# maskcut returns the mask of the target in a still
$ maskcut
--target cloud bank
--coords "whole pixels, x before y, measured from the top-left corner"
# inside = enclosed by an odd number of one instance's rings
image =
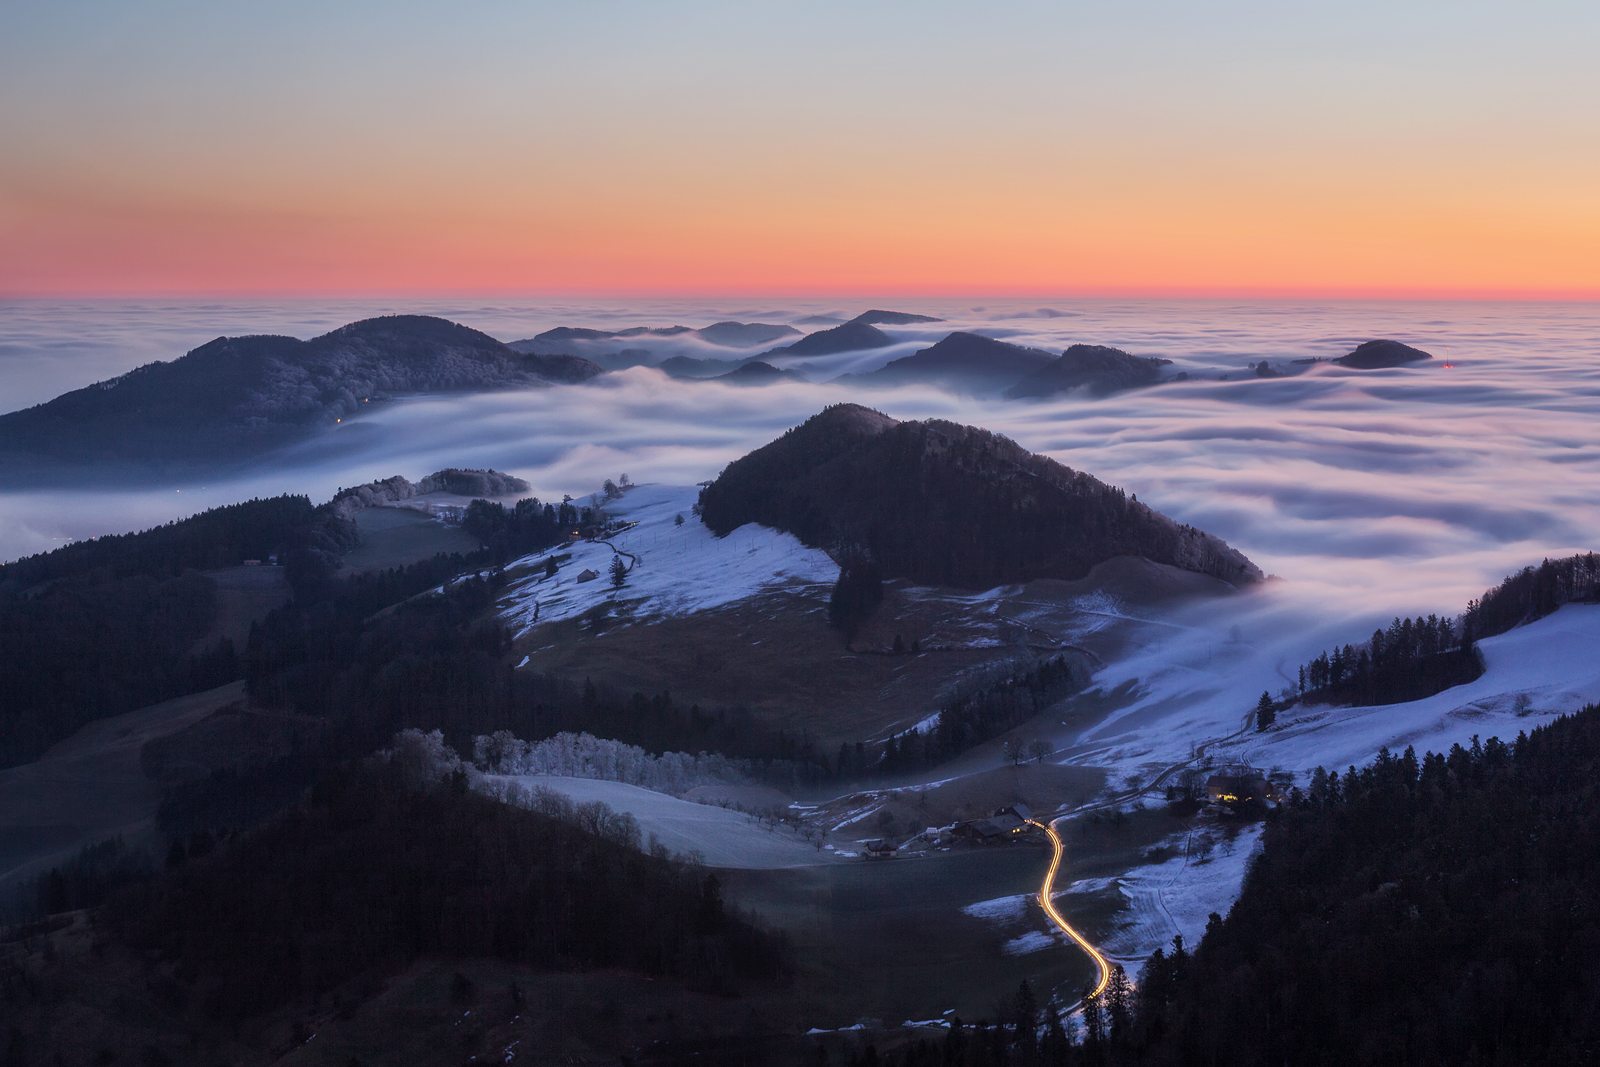
[[[816,374],[867,370],[958,329],[976,329],[1053,351],[1082,340],[1168,358],[1196,379],[1099,400],[1068,397],[1037,403],[961,399],[927,386],[865,391],[840,384],[785,384],[756,389],[674,380],[650,368],[633,368],[582,386],[399,402],[293,448],[265,472],[223,483],[121,493],[30,492],[0,496],[0,556],[8,558],[78,537],[141,527],[247,496],[292,490],[323,499],[341,486],[398,473],[413,477],[446,466],[487,466],[525,477],[540,496],[586,495],[605,477],[627,472],[636,481],[691,483],[712,477],[727,463],[833,402],[857,400],[900,418],[941,417],[983,426],[1128,490],[1159,509],[1225,538],[1285,582],[1306,616],[1371,619],[1402,611],[1452,611],[1514,566],[1600,545],[1600,371],[1593,356],[1600,309],[1579,305],[1158,304],[1131,302],[1038,306],[916,304],[948,322],[887,330],[899,343],[889,349],[805,361]],[[305,336],[388,307],[347,303],[310,305],[32,305],[0,334],[0,384],[6,395],[37,399],[151,358],[172,356],[218,333],[287,332]],[[508,340],[554,326],[700,325],[728,317],[784,322],[839,309],[838,300],[755,305],[406,305],[406,309],[443,313]],[[1362,339],[1390,335],[1436,353],[1432,364],[1396,371],[1360,372],[1319,364],[1292,378],[1249,378],[1247,363],[1338,356]]]

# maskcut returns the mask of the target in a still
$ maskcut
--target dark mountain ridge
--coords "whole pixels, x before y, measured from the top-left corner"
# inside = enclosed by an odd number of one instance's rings
[[[703,522],[720,536],[750,521],[788,531],[805,543],[840,554],[867,554],[885,577],[978,589],[1039,578],[1081,579],[1094,565],[1118,556],[1137,556],[1241,585],[1262,581],[1262,572],[1242,554],[1215,537],[1169,519],[1117,489],[986,431],[939,420],[906,423],[855,404],[837,404],[730,465],[700,494]]]
[[[751,360],[725,373],[712,376],[709,380],[738,385],[762,386],[784,382],[804,382],[808,380],[804,376],[791,370],[784,370],[764,361]]]
[[[1162,367],[1172,365],[1170,360],[1154,357],[1137,357],[1115,347],[1074,343],[1060,357],[1017,382],[1004,394],[1009,398],[1029,398],[1044,397],[1075,389],[1084,389],[1089,395],[1098,396],[1161,383]]]
[[[1433,359],[1431,354],[1400,342],[1386,339],[1377,339],[1364,342],[1346,355],[1335,360],[1337,364],[1356,369],[1385,369]]]
[[[521,354],[479,331],[434,317],[399,315],[358,321],[308,341],[271,335],[216,339],[171,362],[156,362],[0,418],[0,483],[16,484],[54,475],[117,477],[143,466],[153,474],[205,470],[247,460],[354,415],[367,405],[394,394],[474,391],[580,382],[602,372],[598,366],[577,357]]]
[[[790,325],[723,320],[698,329],[680,325],[665,327],[632,327],[619,330],[609,330],[563,326],[544,331],[531,338],[509,342],[509,347],[523,353],[588,355],[615,361],[626,353],[640,357],[636,362],[648,362],[650,349],[616,349],[614,342],[632,341],[642,343],[693,339],[718,347],[747,349],[776,343],[792,336],[798,336],[801,332]]]
[[[813,356],[886,347],[894,343],[889,336],[870,324],[852,320],[838,326],[808,334],[791,344],[768,352],[766,356]]]
[[[889,385],[915,383],[935,384],[963,392],[982,394],[997,392],[1022,376],[1029,375],[1049,364],[1052,358],[1049,353],[968,332],[954,332],[928,348],[890,362],[878,370],[847,376],[843,380],[862,385]]]
[[[872,309],[860,314],[850,321],[867,325],[910,325],[944,321],[936,317],[892,310]]]

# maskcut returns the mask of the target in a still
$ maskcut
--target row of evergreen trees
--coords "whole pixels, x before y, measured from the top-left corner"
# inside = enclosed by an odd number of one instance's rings
[[[1378,705],[1416,700],[1476,679],[1483,671],[1474,643],[1552,613],[1563,604],[1600,599],[1600,555],[1588,553],[1546,561],[1509,575],[1497,586],[1470,602],[1459,620],[1436,616],[1396,619],[1385,629],[1375,631],[1364,646],[1336,646],[1300,668],[1296,686],[1301,697],[1334,703]]]
[[[1600,557],[1591,552],[1553,560],[1546,559],[1537,567],[1531,566],[1506,577],[1501,584],[1470,603],[1463,618],[1464,631],[1472,638],[1494,636],[1521,624],[1546,616],[1565,603],[1592,601],[1600,597]]]
[[[1054,656],[999,678],[967,689],[942,706],[932,727],[925,731],[909,731],[886,741],[878,768],[886,772],[905,771],[944,762],[1031,719],[1071,691],[1078,682],[1070,662],[1063,656]]]
[[[1477,678],[1483,669],[1470,637],[1459,634],[1452,620],[1431,615],[1412,619],[1395,618],[1386,629],[1376,630],[1364,646],[1338,645],[1300,668],[1298,680],[1299,695],[1327,702],[1357,704],[1390,704],[1418,699]]]
[[[483,547],[486,562],[502,565],[512,559],[557,543],[573,530],[591,526],[595,520],[593,508],[576,505],[568,498],[559,504],[547,503],[530,497],[519,500],[510,509],[498,502],[477,499],[470,502],[463,517],[462,528],[477,539]]]

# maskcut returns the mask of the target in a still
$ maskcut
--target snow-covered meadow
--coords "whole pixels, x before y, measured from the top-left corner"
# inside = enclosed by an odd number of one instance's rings
[[[534,573],[517,581],[502,602],[502,615],[522,634],[539,624],[573,618],[601,605],[617,605],[637,621],[711,610],[778,588],[831,587],[839,569],[825,552],[806,547],[791,535],[750,523],[719,539],[692,514],[699,490],[694,486],[640,485],[603,506],[613,519],[636,524],[603,541],[584,541],[516,561],[511,568],[527,567]],[[623,588],[613,588],[609,573],[614,559],[620,557],[629,568]],[[554,577],[544,577],[543,560],[567,555]]]

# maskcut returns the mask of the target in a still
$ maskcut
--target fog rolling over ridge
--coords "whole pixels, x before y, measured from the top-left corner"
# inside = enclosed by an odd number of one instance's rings
[[[736,321],[800,324],[818,314],[848,318],[871,306],[937,315],[943,322],[879,326],[895,343],[869,351],[805,357],[810,384],[788,381],[757,389],[673,379],[647,366],[616,371],[581,386],[401,400],[290,447],[270,467],[231,481],[178,483],[136,490],[45,490],[0,493],[0,557],[12,558],[80,537],[146,526],[251,495],[300,491],[322,500],[339,488],[395,473],[414,478],[446,466],[490,467],[526,478],[542,498],[588,494],[604,477],[626,471],[636,481],[697,482],[833,402],[859,401],[899,419],[942,418],[991,430],[1129,492],[1174,518],[1218,535],[1287,583],[1281,593],[1324,616],[1347,610],[1368,619],[1399,611],[1454,610],[1506,571],[1543,557],[1591,548],[1600,525],[1600,364],[1600,308],[1576,304],[1116,302],[771,301],[524,304],[454,301],[214,304],[13,302],[0,322],[0,394],[8,411],[157,358],[169,360],[221,334],[276,332],[308,337],[366,315],[394,311],[439,314],[509,342],[561,325],[611,329]],[[1165,358],[1191,379],[1095,399],[1069,394],[1038,401],[966,398],[924,384],[863,390],[825,379],[879,368],[961,329],[1056,353],[1075,343],[1112,345],[1136,356]],[[1394,338],[1435,354],[1433,361],[1397,370],[1364,371],[1294,360],[1336,358],[1372,338]],[[1285,377],[1257,379],[1251,367],[1264,359]]]

